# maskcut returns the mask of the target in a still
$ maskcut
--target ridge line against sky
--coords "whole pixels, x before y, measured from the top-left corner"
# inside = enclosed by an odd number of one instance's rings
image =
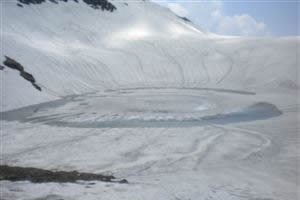
[[[268,1],[244,0],[184,0],[175,1],[173,0],[152,0],[152,1],[170,9],[178,15],[182,17],[186,17],[193,21],[196,24],[200,26],[202,30],[219,34],[226,35],[255,36],[299,36],[300,34],[299,26],[300,12],[300,1],[288,0],[285,1],[279,0]]]

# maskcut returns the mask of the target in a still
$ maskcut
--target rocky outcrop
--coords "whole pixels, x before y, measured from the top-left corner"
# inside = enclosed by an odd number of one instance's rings
[[[83,0],[83,2],[84,2],[92,7],[92,8],[97,9],[101,8],[103,10],[107,10],[113,12],[116,8],[115,6],[106,0]]]
[[[192,21],[186,17],[183,17],[177,16],[186,22],[190,22],[191,24]]]
[[[104,11],[106,10],[107,11],[113,12],[116,8],[114,5],[107,0],[81,0],[85,3],[91,7],[95,9],[100,9]],[[22,3],[23,4],[29,5],[32,4],[41,4],[47,2],[47,0],[19,0],[17,1],[21,3],[16,4],[20,7],[23,7]],[[57,4],[62,1],[63,2],[73,1],[77,3],[80,1],[78,0],[48,0],[49,2]]]
[[[21,72],[24,71],[24,67],[19,63],[12,59],[6,56],[5,57],[6,59],[3,63],[3,64],[12,69],[13,69],[17,70]]]
[[[0,165],[0,180],[19,181],[30,181],[34,183],[58,182],[60,183],[71,182],[73,183],[77,181],[99,181],[119,183],[128,183],[128,181],[124,179],[122,180],[113,180],[117,178],[113,177],[115,176],[97,174],[87,173],[82,173],[75,171],[70,172],[64,171],[53,171],[35,168],[16,167],[4,165]]]
[[[9,68],[16,70],[20,72],[20,76],[24,78],[25,80],[30,81],[34,88],[35,88],[40,91],[42,91],[41,87],[40,86],[36,84],[36,81],[33,75],[25,71],[24,67],[19,63],[13,59],[9,57],[5,56],[6,60],[2,63]]]

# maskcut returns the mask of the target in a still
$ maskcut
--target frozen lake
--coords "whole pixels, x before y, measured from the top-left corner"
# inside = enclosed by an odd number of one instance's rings
[[[126,90],[110,91],[103,95],[91,94],[76,96],[65,97],[64,99],[23,108],[7,112],[2,113],[3,120],[35,123],[53,126],[80,128],[141,128],[194,127],[212,124],[226,124],[267,119],[281,115],[282,113],[275,105],[265,102],[242,102],[245,104],[236,105],[232,102],[238,102],[240,96],[247,95],[256,95],[249,92],[222,91],[214,90],[206,91],[194,89],[162,89]],[[222,102],[215,100],[225,98]],[[231,94],[231,100],[228,94]]]

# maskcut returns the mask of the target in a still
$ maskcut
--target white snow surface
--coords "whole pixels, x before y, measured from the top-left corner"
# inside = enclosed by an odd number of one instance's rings
[[[299,37],[271,38],[257,38],[227,37],[203,32],[178,17],[169,10],[148,1],[111,1],[118,9],[113,12],[95,10],[82,2],[76,3],[72,1],[56,4],[48,2],[37,5],[26,5],[22,8],[16,6],[16,1],[1,1],[2,15],[0,64],[9,56],[22,64],[27,72],[31,73],[42,88],[42,93],[35,89],[14,70],[6,67],[1,72],[1,164],[57,170],[113,174],[118,178],[126,178],[130,184],[116,184],[99,182],[59,183],[34,184],[26,181],[20,182],[0,181],[1,200],[60,200],[149,200],[299,200],[299,194],[299,98]]]

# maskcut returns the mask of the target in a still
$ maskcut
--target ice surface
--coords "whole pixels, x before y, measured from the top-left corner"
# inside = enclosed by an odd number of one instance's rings
[[[174,90],[162,89],[149,91],[150,90],[137,91],[133,90],[115,93],[108,92],[104,95],[91,94],[87,94],[80,96],[66,97],[65,99],[31,106],[2,113],[1,120],[37,123],[41,123],[53,126],[80,128],[136,128],[193,127],[202,126],[210,124],[228,124],[266,119],[279,116],[282,113],[276,106],[266,102],[244,102],[244,105],[239,106],[228,101],[225,101],[226,95],[217,92],[205,93],[201,91],[196,92],[193,90]],[[239,98],[238,94],[231,94],[232,98]],[[214,101],[217,98],[223,98],[223,102]],[[225,107],[224,102],[227,102],[226,109],[219,109]]]

